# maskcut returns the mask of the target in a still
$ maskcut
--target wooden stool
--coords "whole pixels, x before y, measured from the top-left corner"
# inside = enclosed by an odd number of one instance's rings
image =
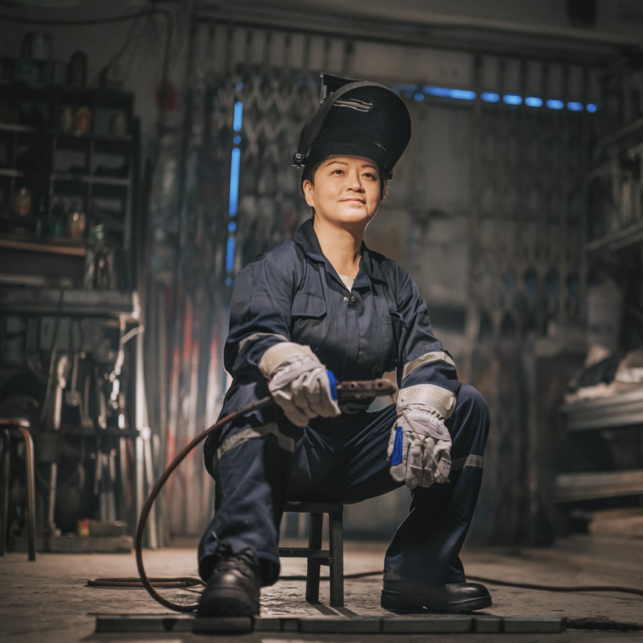
[[[35,544],[36,518],[35,501],[35,475],[33,441],[29,429],[30,425],[29,421],[23,418],[10,418],[0,417],[0,431],[2,431],[2,472],[0,491],[0,556],[4,556],[8,532],[8,511],[11,453],[11,431],[17,431],[24,441],[25,447],[25,469],[27,489],[27,524],[28,546],[28,561],[36,561]]]
[[[279,552],[281,557],[296,557],[307,558],[306,598],[307,602],[319,602],[320,565],[329,565],[330,587],[330,606],[335,607],[343,607],[344,603],[343,572],[343,505],[339,503],[295,502],[288,502],[284,509],[285,513],[310,513],[309,538],[309,548],[280,548]],[[324,514],[328,514],[329,520],[329,550],[322,550],[322,531]]]

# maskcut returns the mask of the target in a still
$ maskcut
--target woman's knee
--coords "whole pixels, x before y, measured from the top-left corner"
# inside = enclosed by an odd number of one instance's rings
[[[474,421],[487,432],[490,424],[490,415],[489,408],[485,399],[481,393],[473,386],[469,384],[462,384],[457,397],[457,402],[456,411],[465,414],[468,419]]]

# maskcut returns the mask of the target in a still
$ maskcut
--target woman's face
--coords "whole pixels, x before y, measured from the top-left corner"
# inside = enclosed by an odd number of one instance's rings
[[[365,227],[375,215],[381,201],[381,186],[379,170],[374,162],[364,157],[334,155],[329,157],[319,166],[314,175],[314,183],[308,180],[304,181],[303,188],[305,197],[309,206],[315,208],[315,217],[342,227],[353,228],[357,226]]]

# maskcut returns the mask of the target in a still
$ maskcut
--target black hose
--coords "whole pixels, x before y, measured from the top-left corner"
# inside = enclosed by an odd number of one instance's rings
[[[141,582],[150,595],[159,603],[170,610],[186,613],[196,611],[198,603],[184,605],[173,603],[160,595],[154,588],[147,576],[143,565],[142,548],[143,535],[149,514],[156,498],[169,477],[191,450],[212,433],[220,429],[223,425],[240,417],[274,404],[272,396],[268,396],[221,419],[209,428],[197,436],[183,448],[181,452],[175,457],[154,486],[142,509],[137,531],[135,544],[136,550],[136,562]]]
[[[135,543],[137,568],[143,585],[150,595],[158,602],[169,609],[180,612],[191,612],[197,609],[198,603],[183,605],[176,604],[162,597],[155,589],[145,573],[142,555],[142,544],[144,531],[149,514],[156,498],[169,477],[191,450],[209,435],[218,430],[225,424],[245,415],[272,405],[274,401],[270,395],[248,406],[224,417],[196,437],[175,457],[154,486],[142,509],[137,530]],[[338,383],[336,388],[338,399],[347,398],[359,398],[379,396],[391,396],[397,389],[396,384],[384,379],[377,379],[370,381],[351,381]]]
[[[643,590],[635,588],[620,586],[563,586],[541,585],[513,582],[478,576],[467,576],[468,580],[503,586],[543,591],[563,592],[567,593],[578,592],[617,592],[643,596]],[[140,589],[144,587],[140,578],[126,577],[128,578],[99,578],[87,581],[87,585],[94,587],[104,587],[112,589]],[[193,577],[163,577],[150,579],[153,586],[167,588],[188,588],[206,584],[201,579]],[[355,580],[384,575],[382,570],[343,574],[344,580]],[[283,575],[279,577],[279,581],[307,581],[307,575]],[[322,576],[319,580],[330,580],[329,576]]]
[[[199,579],[185,578],[158,578],[150,580],[147,576],[143,565],[142,548],[143,536],[148,517],[154,502],[169,477],[192,449],[208,436],[218,430],[225,424],[250,413],[271,406],[274,402],[272,397],[268,396],[223,418],[197,436],[175,457],[154,486],[142,509],[136,535],[136,560],[141,584],[157,602],[171,610],[186,613],[196,611],[198,603],[182,605],[174,603],[164,598],[154,589],[154,585],[161,587],[186,587],[203,583]],[[625,593],[643,596],[643,590],[628,587],[588,585],[576,586],[555,586],[503,581],[484,577],[468,576],[468,579],[503,586],[545,591],[564,592],[592,592],[601,591]],[[136,579],[114,578],[88,581],[89,585],[97,586],[131,588],[140,586]],[[389,383],[383,380],[376,380],[368,384],[378,391],[376,395],[390,395]],[[361,383],[350,382],[337,385],[338,392],[347,395],[357,392]],[[382,570],[343,575],[345,579],[356,579],[382,575]],[[306,580],[306,576],[282,576],[280,580],[299,581]]]
[[[555,586],[534,584],[503,581],[483,577],[471,576],[467,576],[468,579],[503,586],[522,588],[536,590],[559,592],[590,592],[601,591],[625,593],[643,596],[643,590],[635,588],[616,586],[583,585],[579,586]]]

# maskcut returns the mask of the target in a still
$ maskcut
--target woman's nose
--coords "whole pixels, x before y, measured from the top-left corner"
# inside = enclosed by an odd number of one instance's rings
[[[349,188],[355,190],[362,191],[363,187],[361,179],[359,172],[355,171],[356,172],[350,172],[348,176],[349,176]]]

